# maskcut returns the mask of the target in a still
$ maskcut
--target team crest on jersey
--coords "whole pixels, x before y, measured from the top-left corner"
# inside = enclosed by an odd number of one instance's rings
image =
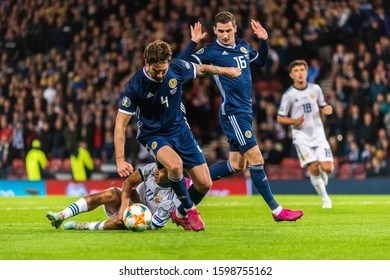
[[[247,54],[248,52],[246,48],[245,47],[241,47],[240,50],[241,52]]]
[[[246,131],[245,134],[246,139],[247,138],[251,138],[252,136],[252,132],[250,131]]]
[[[174,78],[173,78],[169,80],[169,87],[171,88],[175,88],[177,85],[177,80]]]
[[[145,178],[149,177],[150,175],[153,171],[152,169],[148,169],[144,171],[143,176]]]
[[[163,199],[163,197],[158,193],[154,196],[153,201],[157,204],[159,204]]]
[[[309,96],[311,99],[316,100],[316,94],[314,93],[310,93]]]
[[[204,53],[204,48],[199,49],[196,53],[196,54],[200,54]]]
[[[125,96],[122,100],[121,105],[124,107],[128,108],[130,106],[131,102],[131,100],[127,97]]]
[[[158,145],[157,142],[153,141],[155,142],[152,142],[151,146],[152,150],[156,149]]]

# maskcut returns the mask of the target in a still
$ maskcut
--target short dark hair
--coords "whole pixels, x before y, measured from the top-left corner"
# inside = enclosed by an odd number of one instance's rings
[[[172,50],[168,43],[165,42],[161,40],[157,40],[148,44],[144,52],[144,58],[147,64],[153,64],[162,62],[166,61],[170,62],[170,61],[172,57]]]
[[[236,23],[234,15],[232,13],[225,11],[223,11],[219,13],[215,16],[215,26],[219,23],[225,24],[231,21],[234,27],[236,24]]]
[[[297,66],[303,65],[307,71],[308,67],[308,65],[306,61],[304,60],[295,60],[291,62],[289,66],[289,72],[291,72],[294,67]]]

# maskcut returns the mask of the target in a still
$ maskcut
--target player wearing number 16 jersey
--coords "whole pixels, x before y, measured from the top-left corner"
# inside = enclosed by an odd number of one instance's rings
[[[260,41],[260,46],[258,52],[242,39],[234,39],[237,28],[234,16],[229,12],[220,12],[215,17],[214,34],[218,37],[215,42],[206,46],[190,56],[196,45],[206,35],[202,32],[200,23],[196,23],[194,27],[191,26],[191,42],[179,57],[185,60],[189,60],[201,64],[209,64],[228,67],[240,67],[243,74],[237,78],[231,79],[218,75],[213,76],[216,83],[219,88],[222,99],[220,106],[219,117],[222,130],[227,136],[230,146],[229,159],[210,166],[210,174],[213,181],[245,170],[248,165],[252,181],[272,212],[273,218],[277,221],[295,221],[303,215],[302,211],[295,211],[283,208],[275,199],[271,191],[267,177],[264,170],[264,160],[256,141],[256,137],[252,127],[252,80],[250,64],[260,66],[264,65],[268,54],[268,34],[258,21],[251,20],[251,26],[254,34]],[[196,195],[193,199],[194,203],[200,202],[204,193],[190,192]]]
[[[320,113],[328,115],[332,114],[332,107],[326,103],[321,89],[319,85],[311,83],[306,83],[308,66],[306,62],[302,60],[296,60],[290,63],[290,76],[293,81],[293,85],[283,94],[278,113],[277,121],[283,124],[287,124],[291,126],[293,142],[296,148],[300,162],[302,167],[307,167],[310,173],[310,179],[312,184],[323,201],[323,208],[332,208],[332,203],[327,193],[326,188],[328,181],[328,174],[333,171],[333,156],[328,142],[325,133]]]

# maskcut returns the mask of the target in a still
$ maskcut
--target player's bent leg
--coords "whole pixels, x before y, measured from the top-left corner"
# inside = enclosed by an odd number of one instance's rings
[[[196,190],[200,193],[206,195],[212,185],[212,182],[207,164],[201,164],[190,169],[186,169],[191,178]],[[194,203],[197,204],[199,203]]]

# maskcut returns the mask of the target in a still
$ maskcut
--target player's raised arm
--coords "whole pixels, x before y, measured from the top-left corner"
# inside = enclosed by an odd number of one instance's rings
[[[211,65],[201,64],[203,65],[195,64],[196,68],[196,72],[197,76],[201,76],[202,77],[212,75],[225,75],[229,77],[230,78],[235,78],[241,75],[242,71],[240,68],[236,67],[222,67]]]
[[[122,177],[129,176],[134,170],[133,166],[130,163],[126,162],[125,151],[124,153],[125,139],[125,134],[126,128],[132,117],[131,115],[125,114],[118,111],[116,119],[114,133],[114,141],[116,158],[117,170],[118,174]]]
[[[193,25],[195,26],[190,26],[191,34],[191,39],[188,44],[187,46],[179,56],[178,58],[186,61],[190,61],[192,53],[193,53],[197,44],[198,43],[203,39],[204,39],[207,34],[207,33],[202,31],[202,23],[198,22]]]
[[[254,33],[259,39],[263,40],[267,40],[268,38],[268,34],[266,30],[264,29],[260,23],[261,22],[256,21],[252,19],[251,22],[251,26]]]

